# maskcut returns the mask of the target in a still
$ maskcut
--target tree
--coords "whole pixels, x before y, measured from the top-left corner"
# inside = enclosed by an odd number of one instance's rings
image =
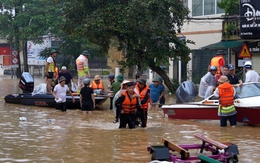
[[[61,4],[58,4],[52,1],[46,0],[0,0],[2,14],[0,16],[0,34],[4,37],[8,35],[9,41],[14,49],[15,48],[19,52],[24,49],[23,55],[24,54],[25,71],[28,71],[27,58],[27,54],[26,49],[24,44],[27,40],[31,40],[39,44],[42,40],[41,36],[48,32],[57,33],[60,28],[60,24],[62,17],[60,14]],[[20,77],[21,73],[20,56],[19,59],[19,67],[17,72],[17,77]]]
[[[167,87],[172,91],[176,90],[164,71],[159,67],[161,63],[168,64],[168,58],[180,59],[186,63],[189,59],[188,55],[190,50],[186,45],[187,41],[180,41],[177,35],[181,30],[181,26],[183,25],[183,21],[188,14],[188,9],[183,4],[183,0],[120,0],[116,1],[108,0],[98,0],[94,1],[90,0],[75,0],[71,2],[67,0],[64,4],[64,10],[65,24],[63,27],[64,31],[69,34],[74,36],[79,35],[83,35],[91,42],[100,46],[102,51],[107,53],[112,41],[117,41],[118,45],[117,46],[118,50],[126,49],[125,61],[121,61],[120,63],[123,67],[137,65],[140,71],[147,67],[149,67],[163,78]],[[169,46],[169,42],[175,44],[175,47]]]
[[[239,15],[239,5],[240,1],[238,0],[222,0],[219,2],[217,2],[217,4],[219,8],[224,9],[225,13],[225,15],[233,16],[234,15]]]

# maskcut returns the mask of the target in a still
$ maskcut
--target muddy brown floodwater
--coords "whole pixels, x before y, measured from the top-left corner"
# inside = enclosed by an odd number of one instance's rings
[[[220,129],[218,121],[204,121],[176,120],[165,118],[162,111],[157,112],[153,111],[149,112],[148,127],[144,129],[143,128],[129,129],[118,129],[118,124],[113,124],[114,117],[113,112],[109,109],[109,100],[106,101],[100,109],[94,111],[92,115],[82,115],[81,110],[68,110],[64,113],[51,108],[38,107],[10,104],[5,103],[1,98],[0,105],[0,162],[27,162],[44,163],[48,162],[53,163],[92,163],[96,162],[113,163],[141,163],[150,162],[151,155],[146,150],[147,146],[152,145],[161,145],[161,139],[164,137],[177,144],[186,144],[201,143],[201,141],[194,137],[194,133],[201,133],[215,140],[222,142],[231,142],[238,145],[240,154],[239,159],[239,163],[255,163],[260,162],[260,126],[245,126],[241,124],[234,128],[228,127]],[[18,79],[10,79],[10,76],[2,76],[0,80],[0,93],[2,97],[10,93],[16,93],[21,92],[18,87]],[[167,103],[171,103],[175,100],[173,96],[167,96]],[[44,81],[41,79],[35,79],[35,85]],[[19,121],[19,117],[26,117],[27,121]],[[51,122],[47,121],[52,118]],[[194,152],[199,154],[199,151]]]

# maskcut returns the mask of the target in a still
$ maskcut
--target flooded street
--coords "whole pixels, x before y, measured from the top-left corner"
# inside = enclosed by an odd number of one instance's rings
[[[241,124],[234,128],[229,127],[223,128],[219,128],[219,121],[200,121],[178,120],[169,119],[164,117],[162,112],[157,112],[153,111],[149,113],[148,127],[144,129],[139,127],[135,129],[118,129],[119,124],[113,124],[114,116],[113,112],[109,109],[109,99],[104,103],[102,108],[94,111],[92,115],[82,115],[81,110],[68,110],[65,112],[57,111],[53,108],[36,107],[11,104],[7,104],[1,98],[0,107],[0,162],[8,162],[63,163],[71,162],[72,163],[92,163],[96,162],[117,163],[143,163],[150,162],[151,155],[146,150],[147,146],[152,145],[162,145],[161,140],[164,137],[177,144],[188,144],[201,143],[200,140],[194,137],[194,133],[201,133],[209,137],[214,140],[222,142],[231,142],[237,145],[240,153],[239,158],[239,163],[255,163],[260,162],[260,126],[245,126]],[[10,76],[4,76],[0,81],[1,86],[0,91],[1,97],[11,93],[21,93],[18,87],[18,79],[10,79]],[[42,79],[35,79],[35,86],[45,80]],[[168,103],[174,100],[172,96],[167,96]],[[26,117],[27,121],[20,121],[19,117]],[[199,154],[199,150],[194,153]]]

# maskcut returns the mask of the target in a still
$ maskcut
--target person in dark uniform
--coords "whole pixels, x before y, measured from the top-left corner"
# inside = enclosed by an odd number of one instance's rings
[[[93,110],[95,107],[95,101],[93,89],[89,87],[90,83],[90,79],[89,78],[85,78],[83,81],[84,86],[80,91],[80,105],[83,112],[83,114],[87,114],[85,113],[91,114]]]
[[[135,128],[135,115],[137,110],[140,106],[139,105],[138,99],[139,95],[135,93],[134,89],[135,87],[134,82],[131,82],[127,83],[127,90],[124,92],[122,94],[116,101],[115,104],[118,110],[119,108],[120,112],[120,121],[119,128],[126,128],[127,123],[130,129]]]
[[[114,109],[113,108],[112,103],[113,105],[113,100],[114,96],[113,91],[113,86],[112,86],[114,82],[115,84],[115,79],[114,81],[115,76],[112,74],[111,73],[108,77],[108,79],[110,83],[110,85],[108,87],[108,92],[111,96],[110,99],[110,110]]]
[[[160,102],[159,107],[160,107],[165,104],[165,95],[163,95],[160,100]],[[159,79],[159,83],[165,90],[164,84],[163,86],[163,81],[162,77],[159,76],[158,79]]]
[[[229,73],[226,75],[229,81],[229,82],[231,85],[236,84],[242,85],[243,84],[242,79],[241,81],[237,74],[235,74],[235,66],[231,64],[228,65]]]

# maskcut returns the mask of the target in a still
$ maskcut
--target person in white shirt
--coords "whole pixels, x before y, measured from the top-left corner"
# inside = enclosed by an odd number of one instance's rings
[[[252,82],[258,82],[259,80],[259,74],[254,70],[252,70],[252,63],[250,61],[246,61],[244,65],[246,73],[245,75],[245,79],[244,81],[245,83]]]
[[[67,92],[72,96],[72,100],[73,104],[75,101],[74,97],[68,86],[65,84],[66,80],[67,79],[63,76],[59,78],[59,84],[58,84],[54,87],[53,96],[55,97],[56,105],[56,109],[59,110],[63,111],[64,113],[66,110],[66,96]]]

